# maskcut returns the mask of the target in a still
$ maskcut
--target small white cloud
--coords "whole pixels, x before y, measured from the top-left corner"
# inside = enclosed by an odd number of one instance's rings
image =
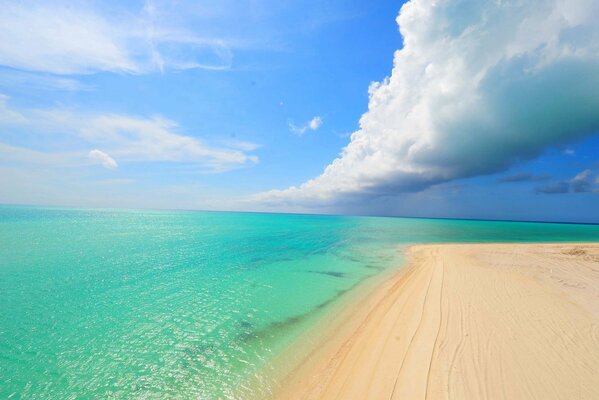
[[[314,131],[318,129],[322,125],[323,121],[321,117],[320,116],[316,116],[312,118],[312,119],[302,126],[297,126],[292,123],[289,123],[289,127],[292,132],[300,136],[304,135],[308,130],[312,130]]]
[[[104,152],[97,149],[89,151],[88,158],[94,162],[100,164],[104,167],[108,169],[114,169],[118,167],[117,163],[111,156]]]
[[[589,169],[587,169],[577,174],[572,180],[575,181],[587,180],[592,173],[593,172]]]
[[[567,148],[569,149],[567,149],[562,152],[566,155],[571,156],[575,156],[575,150],[571,149]]]
[[[309,124],[308,124],[310,129],[315,130],[316,130],[321,126],[322,122],[322,118],[318,116],[317,116],[310,120]]]

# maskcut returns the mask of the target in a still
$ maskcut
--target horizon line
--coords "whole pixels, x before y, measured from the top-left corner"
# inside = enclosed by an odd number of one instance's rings
[[[379,215],[357,214],[323,213],[297,212],[265,211],[231,210],[188,209],[186,208],[156,208],[150,207],[146,208],[142,207],[137,208],[131,207],[105,207],[83,206],[61,205],[34,204],[18,203],[4,203],[0,202],[0,207],[4,206],[42,208],[107,211],[153,211],[158,212],[162,211],[173,212],[190,212],[223,213],[258,214],[283,215],[314,216],[347,217],[366,218],[385,218],[408,219],[447,220],[466,221],[520,223],[556,224],[573,225],[599,225],[599,222],[584,222],[566,221],[509,219],[487,218],[449,217],[440,217],[411,215]]]

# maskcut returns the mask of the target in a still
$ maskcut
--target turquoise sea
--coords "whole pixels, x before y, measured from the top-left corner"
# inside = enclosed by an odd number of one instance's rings
[[[251,388],[240,384],[261,373],[268,362],[323,315],[332,303],[367,278],[402,263],[398,245],[425,242],[550,241],[599,241],[599,225],[583,225],[364,217],[209,212],[101,210],[0,206],[0,398],[60,399],[115,398],[125,399],[172,398],[218,399],[250,397]],[[268,390],[269,380],[263,380],[262,391]]]

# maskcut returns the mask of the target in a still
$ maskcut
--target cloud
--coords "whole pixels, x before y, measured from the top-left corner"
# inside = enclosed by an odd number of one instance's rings
[[[322,122],[322,118],[318,116],[316,116],[311,120],[309,121],[308,126],[311,130],[316,130],[321,126]]]
[[[574,177],[570,182],[570,187],[573,192],[580,193],[589,192],[591,189],[590,175],[593,173],[588,169],[581,172]]]
[[[104,71],[119,73],[139,74],[158,70],[163,72],[167,69],[177,70],[201,68],[206,69],[229,69],[232,63],[231,44],[223,39],[197,36],[177,26],[170,26],[167,21],[160,18],[155,7],[148,4],[138,13],[130,13],[102,10],[81,4],[20,1],[4,2],[0,10],[0,65],[20,70],[59,74],[87,74]]]
[[[75,166],[71,162],[77,158],[77,153],[50,153],[8,144],[0,142],[0,164],[6,164],[33,165],[45,167],[54,166],[67,166],[65,165]],[[76,162],[76,166],[81,165],[81,162]]]
[[[262,145],[250,142],[239,140],[231,139],[226,140],[222,141],[223,144],[231,148],[250,152],[251,151],[257,150],[258,148],[262,147]]]
[[[104,152],[98,149],[94,149],[89,152],[88,157],[91,160],[95,163],[101,164],[104,167],[108,169],[114,169],[118,167],[117,163],[111,156]]]
[[[497,180],[498,182],[503,183],[523,182],[530,181],[540,181],[549,179],[549,176],[545,175],[534,175],[530,173],[524,172],[514,174],[502,177]]]
[[[196,163],[206,169],[220,172],[238,166],[246,164],[254,164],[258,162],[257,156],[249,155],[241,150],[208,146],[196,138],[175,133],[179,127],[176,122],[162,117],[141,118],[119,115],[103,115],[90,118],[87,122],[81,121],[80,130],[81,136],[90,142],[104,144],[112,148],[111,153],[127,161],[146,161],[187,162]]]
[[[575,181],[579,181],[586,180],[591,176],[592,172],[590,169],[585,169],[576,175],[573,179]]]
[[[5,95],[0,94],[0,124],[17,124],[21,123],[25,121],[25,117],[16,111],[9,108],[7,102],[8,104],[9,97]]]
[[[57,90],[69,92],[84,91],[92,90],[93,86],[84,84],[77,80],[53,75],[6,69],[0,69],[0,85],[5,88],[12,87],[25,88],[32,91],[45,90]]]
[[[125,47],[124,38],[119,38],[119,26],[111,26],[109,22],[92,11],[68,7],[54,6],[45,3],[7,2],[0,9],[0,36],[4,38],[0,43],[0,64],[18,69],[49,72],[59,74],[86,73],[98,71],[135,72],[139,69]]]
[[[552,194],[575,193],[587,193],[596,191],[592,186],[593,183],[591,178],[592,172],[590,169],[585,169],[569,180],[556,182],[536,189],[536,193]]]
[[[176,132],[182,128],[174,121],[160,116],[141,117],[118,114],[102,114],[78,112],[68,109],[34,109],[15,111],[6,106],[6,100],[2,109],[0,102],[0,125],[12,124],[21,129],[23,145],[0,144],[0,153],[4,150],[13,156],[18,153],[20,161],[40,159],[55,161],[57,165],[84,165],[83,155],[107,168],[117,168],[116,158],[121,163],[156,162],[186,163],[191,165],[196,171],[213,172],[221,172],[258,163],[258,157],[248,153],[258,147],[249,142],[239,142],[238,146],[212,146],[195,137]],[[68,152],[54,153],[50,150],[38,149],[27,149],[26,143],[44,143],[40,139],[52,134],[53,142],[60,142],[62,148],[73,148]],[[83,151],[93,146],[104,150]],[[8,122],[3,114],[14,115]]]
[[[570,190],[569,184],[566,182],[556,182],[558,183],[553,183],[540,188],[537,188],[536,191],[537,193],[550,194],[559,194],[568,193]]]
[[[599,2],[587,0],[498,1],[486,2],[441,0],[413,0],[403,5],[397,19],[405,46],[395,53],[393,69],[389,78],[371,85],[368,111],[360,118],[360,129],[352,134],[350,142],[321,175],[298,186],[259,194],[256,199],[269,203],[317,204],[342,202],[352,198],[394,195],[422,190],[434,185],[458,179],[503,171],[517,163],[534,158],[550,146],[562,146],[599,130],[599,26],[596,22],[599,14]]]
[[[320,116],[316,116],[312,118],[312,119],[302,126],[297,126],[292,123],[289,123],[289,127],[292,132],[300,136],[304,134],[309,130],[316,131],[322,125],[323,121]]]

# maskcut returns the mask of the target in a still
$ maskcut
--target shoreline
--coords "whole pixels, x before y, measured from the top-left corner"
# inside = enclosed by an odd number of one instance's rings
[[[339,314],[320,324],[321,333],[294,346],[287,354],[302,358],[296,367],[279,379],[280,387],[272,397],[278,399],[363,399],[528,398],[599,398],[599,387],[594,373],[599,367],[599,243],[508,244],[436,244],[410,246],[407,252],[409,258],[406,266],[376,280],[338,306]]]
[[[360,319],[355,317],[357,309],[364,316],[368,309],[363,305],[366,301],[369,305],[381,286],[403,272],[407,267],[406,251],[410,246],[397,246],[396,263],[363,280],[329,304],[305,331],[285,348],[276,354],[269,363],[240,385],[237,395],[250,400],[274,399],[291,376],[295,375],[299,369],[305,368],[307,362],[312,360],[315,354],[321,355],[323,348],[332,351],[339,345],[342,338],[339,334],[340,330],[344,332],[353,330]]]

